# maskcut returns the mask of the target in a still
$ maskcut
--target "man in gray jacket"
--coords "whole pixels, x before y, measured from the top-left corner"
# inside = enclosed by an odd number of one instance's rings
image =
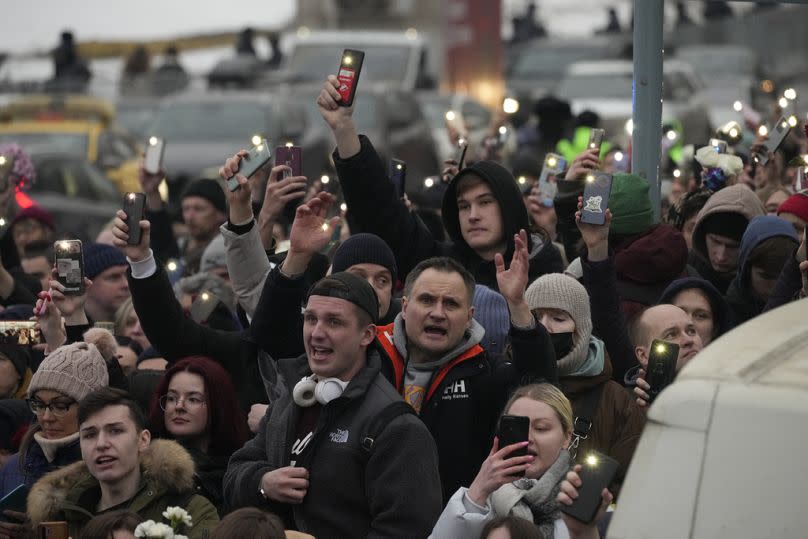
[[[224,480],[224,496],[230,509],[251,505],[264,507],[283,516],[287,526],[320,537],[427,537],[441,511],[441,495],[435,443],[423,423],[413,414],[381,373],[381,360],[374,348],[368,348],[375,339],[379,304],[373,288],[364,279],[342,271],[318,281],[310,290],[304,312],[304,354],[297,358],[276,360],[277,375],[273,403],[262,421],[257,436],[232,456]],[[272,286],[276,279],[269,279],[267,286]]]

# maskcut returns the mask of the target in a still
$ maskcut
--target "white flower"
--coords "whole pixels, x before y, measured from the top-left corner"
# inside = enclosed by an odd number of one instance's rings
[[[176,528],[181,523],[189,527],[192,527],[192,518],[186,510],[180,507],[175,507],[169,506],[162,514],[163,517],[170,521],[172,527]]]
[[[135,531],[135,536],[150,539],[175,539],[173,528],[163,523],[156,523],[150,520],[138,525]]]

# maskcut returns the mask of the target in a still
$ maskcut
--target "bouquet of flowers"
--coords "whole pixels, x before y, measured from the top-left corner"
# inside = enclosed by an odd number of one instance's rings
[[[168,520],[169,524],[148,520],[138,525],[134,533],[136,538],[153,539],[187,539],[187,537],[178,533],[186,528],[192,528],[192,518],[187,511],[180,507],[168,507],[161,515]]]

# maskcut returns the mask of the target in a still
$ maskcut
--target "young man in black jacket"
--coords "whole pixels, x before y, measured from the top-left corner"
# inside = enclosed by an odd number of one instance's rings
[[[524,300],[528,276],[527,234],[522,231],[514,240],[516,251],[507,271],[501,253],[495,256],[499,289],[508,302],[511,321],[510,337],[512,357],[488,355],[479,345],[485,331],[473,318],[472,298],[475,284],[472,276],[454,259],[442,257],[425,260],[410,272],[406,282],[402,310],[393,323],[376,329],[376,346],[382,358],[381,369],[388,380],[420,416],[435,439],[440,457],[440,476],[445,500],[461,486],[470,484],[489,452],[499,415],[512,390],[519,385],[540,379],[556,382],[556,362],[548,334],[533,318]],[[302,276],[311,258],[330,238],[326,216],[333,197],[326,192],[298,208],[291,232],[289,253],[283,264],[270,272],[251,327],[253,338],[271,357],[283,357],[298,351],[290,321],[295,319],[305,292]]]
[[[494,256],[499,253],[509,261],[515,252],[513,237],[519,230],[530,230],[530,220],[519,189],[511,173],[496,162],[481,161],[460,171],[450,183],[443,199],[442,219],[451,241],[447,243],[438,242],[420,220],[410,212],[399,198],[381,160],[367,137],[358,135],[352,117],[353,107],[339,107],[338,79],[333,75],[328,78],[317,100],[320,113],[333,132],[338,145],[333,156],[340,182],[351,217],[363,232],[373,233],[385,240],[396,255],[399,274],[402,279],[422,260],[436,256],[449,256],[461,262],[472,274],[476,282],[498,290]],[[538,234],[529,234],[527,240],[529,263],[528,273],[531,281],[543,274],[563,271],[561,255],[548,239]]]
[[[371,345],[375,338],[379,307],[375,291],[363,278],[344,271],[320,280],[310,290],[304,312],[304,354],[294,359],[277,359],[276,397],[255,438],[232,456],[224,480],[224,495],[231,508],[253,505],[267,508],[285,517],[286,525],[318,537],[426,537],[442,510],[435,443],[423,423],[411,413],[398,413],[374,432],[374,424],[389,406],[402,400],[382,375],[382,359]],[[365,442],[373,437],[372,446]]]

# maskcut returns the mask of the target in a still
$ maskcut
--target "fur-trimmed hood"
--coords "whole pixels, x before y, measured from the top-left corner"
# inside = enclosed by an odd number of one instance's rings
[[[90,488],[97,487],[98,483],[90,474],[86,465],[82,460],[46,475],[33,486],[27,500],[27,512],[34,528],[41,522],[46,522],[65,509],[83,511],[76,503],[82,494]],[[141,485],[146,485],[159,496],[166,493],[178,493],[192,491],[194,484],[195,465],[191,455],[178,443],[171,440],[153,440],[148,448],[141,456]],[[95,508],[82,508],[91,515],[95,513]]]

